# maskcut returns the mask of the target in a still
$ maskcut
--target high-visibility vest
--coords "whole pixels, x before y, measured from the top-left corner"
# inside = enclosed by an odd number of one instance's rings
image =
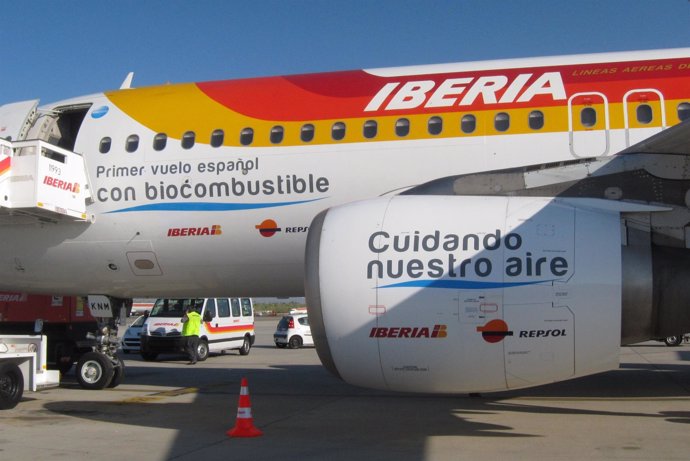
[[[186,314],[188,320],[183,324],[182,335],[185,336],[199,336],[200,333],[201,315],[195,311],[191,311]]]

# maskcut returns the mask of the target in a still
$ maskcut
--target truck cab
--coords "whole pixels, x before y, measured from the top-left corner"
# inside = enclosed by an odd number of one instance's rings
[[[221,298],[160,298],[156,300],[144,324],[141,334],[141,355],[146,360],[156,360],[160,353],[180,353],[184,351],[184,338],[182,334],[182,318],[189,306],[202,316],[202,321],[199,339],[198,359],[204,361],[210,353],[221,353],[227,350],[237,349],[240,355],[247,355],[255,341],[253,304],[251,298]]]

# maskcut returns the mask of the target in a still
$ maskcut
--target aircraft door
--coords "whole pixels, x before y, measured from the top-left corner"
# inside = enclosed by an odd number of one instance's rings
[[[578,158],[587,157],[596,157],[610,154],[610,125],[608,102],[604,94],[597,92],[583,92],[572,95],[568,101],[569,117],[568,121],[569,125],[570,149],[573,156]]]
[[[663,130],[666,126],[666,117],[663,96],[660,91],[653,89],[636,89],[626,93],[623,98],[624,115],[625,137],[625,147],[628,147],[641,141]]]
[[[8,140],[15,141],[26,139],[26,134],[36,118],[36,111],[39,101],[39,99],[7,104],[0,106],[0,137]]]

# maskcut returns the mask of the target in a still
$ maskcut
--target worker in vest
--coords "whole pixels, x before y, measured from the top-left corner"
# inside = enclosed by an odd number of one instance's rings
[[[185,311],[185,315],[180,319],[183,323],[182,334],[184,338],[185,347],[190,359],[189,365],[194,365],[197,361],[197,353],[198,349],[201,319],[201,315],[194,310],[192,306],[188,306]]]

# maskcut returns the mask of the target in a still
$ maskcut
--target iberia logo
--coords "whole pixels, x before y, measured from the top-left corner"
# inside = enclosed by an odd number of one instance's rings
[[[168,229],[167,236],[172,237],[178,237],[201,236],[216,236],[222,234],[222,230],[220,225],[213,225],[209,227],[196,227],[176,228],[172,228]]]
[[[267,219],[254,227],[259,230],[260,235],[264,237],[272,237],[276,232],[280,232],[281,230],[275,221],[271,219]]]
[[[45,176],[43,182],[45,184],[59,189],[68,191],[74,193],[80,193],[80,187],[79,183],[73,183],[55,178],[49,176]]]
[[[482,336],[485,341],[491,343],[496,343],[501,341],[507,336],[512,336],[513,332],[508,330],[508,326],[505,321],[499,319],[495,319],[490,321],[483,326],[480,326],[476,328],[477,331],[482,333]]]
[[[371,329],[369,336],[371,338],[447,338],[447,325],[441,324],[435,324],[432,328],[426,327],[375,327]]]

